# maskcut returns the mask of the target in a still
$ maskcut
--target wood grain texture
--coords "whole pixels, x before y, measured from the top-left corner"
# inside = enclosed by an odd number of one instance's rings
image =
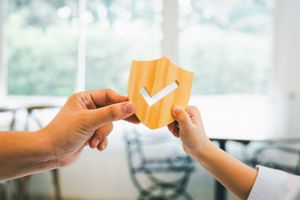
[[[176,105],[186,108],[191,92],[193,73],[185,70],[177,66],[166,57],[163,57],[159,59],[147,61],[132,61],[130,75],[128,85],[128,91],[129,101],[135,104],[136,108],[136,112],[135,113],[139,120],[149,128],[154,129],[168,125],[174,121],[171,110]],[[163,98],[151,106],[149,106],[140,92],[140,89],[144,87],[151,97],[156,94],[167,86],[173,83],[175,81],[177,81],[178,87]]]

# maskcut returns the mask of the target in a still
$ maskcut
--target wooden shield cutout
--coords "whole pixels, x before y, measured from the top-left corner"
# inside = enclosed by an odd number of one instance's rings
[[[132,61],[131,70],[128,85],[128,91],[129,101],[135,104],[136,108],[136,112],[135,113],[139,120],[149,128],[154,129],[168,125],[174,121],[172,114],[172,107],[177,106],[186,107],[191,93],[192,82],[193,78],[193,73],[185,70],[175,65],[166,56],[159,59],[148,61]]]

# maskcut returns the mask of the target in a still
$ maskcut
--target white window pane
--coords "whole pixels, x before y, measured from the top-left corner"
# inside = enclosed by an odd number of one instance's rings
[[[8,94],[13,95],[67,95],[73,91],[76,68],[77,46],[77,7],[76,1],[66,0],[50,1],[30,0],[8,0],[5,2],[6,8],[6,12],[4,28],[5,36],[5,49],[7,63],[8,81]]]
[[[86,50],[87,59],[86,80],[87,88],[110,88],[126,94],[128,75],[132,59],[152,59],[160,56],[161,37],[161,20],[162,2],[158,0],[151,1],[133,0],[122,1],[120,0],[112,0],[103,1],[89,0],[87,3],[87,14],[86,19],[88,24],[87,33],[87,52]]]
[[[180,29],[179,44],[179,64],[195,72],[195,79],[193,87],[193,94],[217,94],[240,93],[258,93],[262,94],[267,92],[270,85],[270,81],[272,72],[273,28],[273,14],[274,0],[246,0],[242,1],[238,0],[189,0],[191,1],[180,0],[180,20],[178,25]]]

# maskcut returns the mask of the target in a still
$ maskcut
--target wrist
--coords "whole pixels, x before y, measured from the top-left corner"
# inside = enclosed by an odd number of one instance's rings
[[[53,169],[57,167],[57,159],[54,147],[52,144],[47,131],[45,128],[43,128],[39,130],[32,133],[32,135],[35,139],[35,142],[37,151],[39,151],[39,156],[41,159],[41,165],[46,168]]]
[[[203,142],[202,144],[198,145],[198,148],[196,149],[195,150],[192,154],[193,157],[200,162],[201,162],[207,158],[216,147],[208,138],[207,141]]]
[[[0,165],[0,179],[7,179],[14,178],[43,171],[52,169],[56,167],[56,162],[54,158],[53,154],[45,136],[42,131],[31,132],[17,131],[15,132],[7,132],[7,134],[0,134],[0,144],[1,148],[0,155],[0,163],[5,163],[5,165]]]

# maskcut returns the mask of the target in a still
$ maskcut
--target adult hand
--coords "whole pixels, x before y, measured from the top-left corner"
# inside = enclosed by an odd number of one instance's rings
[[[40,131],[44,133],[44,135],[51,145],[57,161],[57,167],[64,166],[76,160],[85,145],[89,144],[92,149],[96,147],[101,151],[105,149],[107,145],[107,137],[113,128],[113,122],[119,120],[124,119],[134,123],[138,123],[138,121],[134,114],[135,108],[133,104],[128,101],[127,97],[120,95],[109,89],[107,90],[101,90],[87,91],[76,93],[69,97],[69,98],[63,107],[54,119],[44,128]]]

